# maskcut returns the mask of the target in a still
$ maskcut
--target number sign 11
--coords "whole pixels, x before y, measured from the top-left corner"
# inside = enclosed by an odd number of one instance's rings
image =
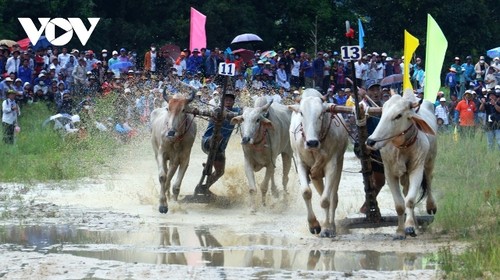
[[[218,74],[228,76],[234,76],[235,74],[235,64],[233,63],[226,63],[222,62],[219,64],[218,73]]]

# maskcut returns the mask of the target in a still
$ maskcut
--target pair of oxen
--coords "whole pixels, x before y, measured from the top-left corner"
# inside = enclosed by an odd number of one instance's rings
[[[285,192],[289,180],[288,176],[293,156],[296,163],[301,192],[307,208],[307,219],[310,232],[325,237],[334,237],[336,233],[335,214],[338,202],[338,189],[342,171],[344,154],[348,144],[348,136],[342,117],[333,111],[334,105],[325,102],[321,94],[313,89],[306,89],[303,93],[299,104],[287,106],[269,103],[264,96],[256,99],[254,107],[245,108],[242,115],[234,117],[231,122],[240,126],[245,163],[245,171],[252,197],[252,212],[256,209],[255,203],[256,187],[254,172],[266,168],[265,176],[261,186],[262,202],[265,206],[267,189],[270,181],[272,194],[277,197],[278,193],[274,178],[277,156],[282,155],[283,174],[282,183]],[[435,213],[437,209],[431,190],[432,175],[437,148],[435,134],[437,127],[432,103],[427,101],[419,102],[412,92],[405,92],[402,96],[395,94],[383,105],[383,112],[379,124],[367,141],[368,148],[381,151],[386,179],[393,196],[398,219],[397,237],[403,239],[408,235],[416,236],[416,221],[414,209],[419,193],[426,194],[426,208],[428,213]],[[196,126],[193,115],[184,112],[195,95],[191,95],[188,99],[180,96],[170,99],[166,108],[159,108],[152,112],[152,143],[158,165],[161,188],[159,212],[164,213],[168,211],[167,199],[170,195],[171,180],[178,168],[178,174],[172,186],[173,198],[177,201],[181,183],[189,163],[190,154],[196,135]],[[320,196],[320,204],[325,213],[324,223],[319,222],[314,214],[311,201],[312,193],[310,186],[311,182]]]

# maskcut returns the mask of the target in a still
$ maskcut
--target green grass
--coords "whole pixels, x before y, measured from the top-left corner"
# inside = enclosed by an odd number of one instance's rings
[[[42,122],[54,113],[53,108],[48,108],[45,103],[36,103],[24,106],[19,122],[22,131],[16,136],[16,145],[7,145],[0,141],[0,150],[2,154],[0,158],[0,182],[40,182],[54,180],[66,180],[95,175],[98,170],[114,155],[119,144],[113,136],[108,133],[101,133],[97,131],[89,130],[86,138],[79,138],[74,135],[63,137],[57,132],[52,129],[42,127]],[[98,101],[95,110],[101,112],[101,115],[112,114],[112,99]],[[98,115],[99,120],[103,117]]]
[[[460,139],[455,143],[452,134],[440,135],[438,139],[438,152],[434,174],[433,189],[438,195],[438,211],[432,228],[439,234],[449,234],[454,238],[459,240],[470,241],[472,245],[464,252],[458,255],[452,255],[452,248],[442,248],[438,255],[441,264],[449,279],[474,279],[478,278],[497,279],[500,275],[500,254],[499,223],[498,218],[500,207],[500,151],[488,151],[486,147],[486,136],[478,132],[474,139]]]

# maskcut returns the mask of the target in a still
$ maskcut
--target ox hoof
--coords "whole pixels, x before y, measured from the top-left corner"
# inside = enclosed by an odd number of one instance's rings
[[[409,227],[405,228],[405,234],[410,236],[412,237],[416,237],[417,235],[415,231],[415,228],[413,227]]]
[[[180,189],[178,188],[174,188],[172,192],[173,194],[173,198],[176,202],[178,199],[178,197],[180,193]]]
[[[309,227],[310,233],[315,234],[320,234],[321,230],[321,226],[314,226],[316,227],[310,227],[310,229]]]
[[[320,237],[325,238],[332,238],[336,236],[336,234],[334,230],[330,229],[326,230],[324,230],[320,233]]]
[[[166,206],[159,206],[159,212],[163,214],[166,214],[168,211],[168,207]]]

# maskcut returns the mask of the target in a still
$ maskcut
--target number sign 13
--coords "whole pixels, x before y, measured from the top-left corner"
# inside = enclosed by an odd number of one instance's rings
[[[359,60],[362,56],[362,52],[360,47],[356,45],[354,46],[343,46],[341,47],[341,51],[342,59],[345,60]]]

